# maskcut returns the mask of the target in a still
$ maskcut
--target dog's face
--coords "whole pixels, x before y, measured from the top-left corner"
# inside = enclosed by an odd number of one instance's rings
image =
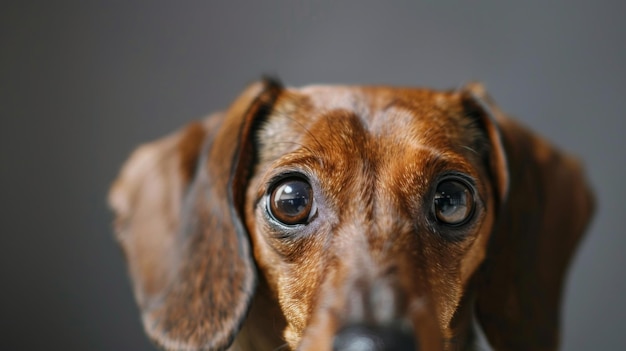
[[[472,347],[472,321],[478,319],[495,348],[553,349],[557,346],[558,306],[562,276],[591,211],[591,199],[576,163],[501,115],[479,86],[444,92],[419,89],[315,86],[292,90],[268,83],[248,89],[229,111],[142,150],[131,159],[113,189],[111,200],[119,215],[118,234],[127,257],[147,330],[156,341],[168,349],[220,349],[230,344],[243,322],[245,331],[239,346],[274,347],[265,333],[276,333],[294,350],[370,350],[363,345],[378,345],[379,349],[457,350]],[[254,300],[249,318],[245,315],[256,293],[267,298]],[[260,282],[255,294],[254,281]]]
[[[488,140],[476,119],[464,109],[462,93],[444,93],[419,90],[398,90],[367,88],[313,87],[282,95],[257,133],[259,158],[247,191],[246,223],[252,238],[256,262],[276,293],[288,323],[286,337],[291,346],[332,339],[337,330],[352,324],[385,325],[391,324],[410,325],[415,313],[424,313],[430,308],[438,326],[450,336],[451,321],[470,278],[484,257],[497,203],[493,197],[498,193],[487,163]]]

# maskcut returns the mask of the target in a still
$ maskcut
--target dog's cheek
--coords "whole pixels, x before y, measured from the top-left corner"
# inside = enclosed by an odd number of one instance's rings
[[[269,230],[267,224],[264,220],[262,209],[252,209],[249,211],[255,215],[247,215],[247,224],[251,241],[254,259],[259,272],[263,275],[271,290],[276,294],[277,286],[278,276],[282,262],[277,254],[270,246],[267,239],[268,231]]]
[[[292,263],[287,263],[283,262],[278,282],[279,301],[282,308],[289,323],[296,330],[300,330],[304,329],[312,311],[314,302],[321,283],[324,263],[314,253],[320,253],[322,249],[317,241],[312,241],[307,247],[308,254],[301,253],[302,259]]]
[[[489,236],[482,233],[478,233],[474,239],[468,242],[443,245],[435,257],[431,256],[430,260],[431,264],[442,269],[431,273],[427,279],[432,283],[432,293],[431,295],[435,302],[441,329],[445,334],[450,331],[451,324],[463,297],[467,292],[468,284],[473,274],[484,258],[484,246]]]
[[[314,298],[314,294],[321,278],[321,265],[318,257],[314,257],[311,253],[322,251],[316,242],[312,240],[295,245],[290,245],[275,236],[265,218],[265,210],[261,205],[254,209],[248,209],[247,223],[253,247],[253,252],[258,269],[264,277],[277,300],[280,308],[288,324],[284,335],[290,344],[297,344],[305,327],[312,309],[312,302]],[[292,262],[286,259],[286,256],[300,258]],[[290,252],[290,248],[294,250],[299,253]]]
[[[420,240],[414,243],[414,248],[409,251],[410,255],[400,261],[405,263],[400,266],[402,276],[411,276],[415,279],[403,283],[411,294],[410,304],[417,302],[428,304],[428,309],[435,313],[439,328],[445,333],[459,303],[463,292],[461,280],[461,263],[465,250],[463,243],[454,243],[445,241],[424,227],[420,231]],[[413,272],[408,271],[412,268]]]
[[[488,244],[494,221],[494,215],[493,211],[490,211],[485,214],[485,220],[482,222],[477,234],[476,238],[468,249],[461,262],[460,273],[462,286],[466,288],[470,280],[478,268],[485,258]]]

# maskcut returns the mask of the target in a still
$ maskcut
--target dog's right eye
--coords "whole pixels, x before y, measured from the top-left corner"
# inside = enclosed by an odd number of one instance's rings
[[[306,181],[300,178],[287,178],[278,182],[274,185],[268,200],[268,210],[272,217],[283,224],[288,225],[307,224],[311,219],[315,213],[314,208],[313,192],[310,184]]]

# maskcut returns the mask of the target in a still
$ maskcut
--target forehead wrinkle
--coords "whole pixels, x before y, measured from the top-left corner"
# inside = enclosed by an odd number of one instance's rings
[[[393,153],[399,156],[387,159],[384,165],[381,165],[381,179],[388,180],[383,184],[381,184],[382,188],[387,190],[389,196],[395,197],[394,192],[398,189],[416,188],[418,190],[425,185],[426,174],[430,172],[433,168],[433,164],[439,164],[441,160],[445,159],[445,155],[442,151],[426,145],[420,144],[416,144],[408,147],[399,147],[403,150],[395,150]],[[419,184],[415,184],[416,180],[421,180]]]
[[[371,128],[374,133],[387,136],[407,142],[428,142],[430,137],[436,141],[443,138],[448,139],[447,130],[452,127],[450,124],[451,120],[447,118],[445,112],[440,110],[435,110],[430,106],[412,107],[401,104],[394,104],[374,113],[372,119]]]
[[[335,110],[344,110],[353,112],[358,117],[369,115],[368,97],[364,94],[362,90],[353,87],[345,86],[319,86],[313,85],[299,89],[299,92],[307,97],[316,113],[326,113]]]

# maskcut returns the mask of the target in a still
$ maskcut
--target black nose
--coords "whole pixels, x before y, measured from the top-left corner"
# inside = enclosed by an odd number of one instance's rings
[[[362,324],[355,324],[342,328],[336,335],[333,342],[333,351],[417,351],[416,342],[410,331],[407,331],[397,325],[385,326],[373,326]]]

